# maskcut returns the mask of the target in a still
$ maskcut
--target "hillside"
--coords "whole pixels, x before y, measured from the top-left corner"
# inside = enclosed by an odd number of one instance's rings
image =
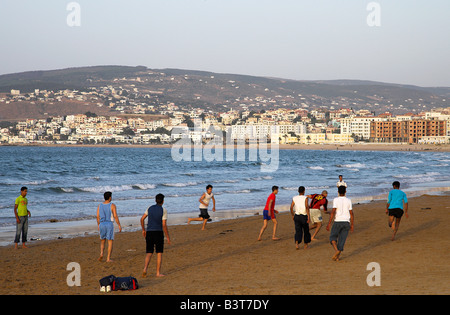
[[[159,104],[173,103],[183,109],[195,107],[216,112],[245,107],[251,110],[260,110],[278,107],[291,108],[304,108],[310,110],[316,108],[337,109],[343,107],[357,109],[365,109],[379,113],[387,111],[397,114],[429,110],[433,108],[450,106],[450,87],[425,87],[358,80],[306,81],[300,81],[284,79],[177,69],[149,69],[143,66],[132,67],[122,66],[97,66],[45,71],[37,71],[0,75],[0,92],[9,94],[12,89],[21,91],[21,94],[32,93],[35,89],[51,91],[72,90],[83,91],[98,90],[106,87],[126,91],[132,101],[150,103],[157,109]],[[46,115],[64,115],[89,111],[105,114],[109,109],[84,102],[78,103],[72,100],[49,104],[45,102],[0,102],[0,120],[13,120],[26,117],[31,118]],[[102,95],[96,103],[102,103],[108,99],[108,95]]]

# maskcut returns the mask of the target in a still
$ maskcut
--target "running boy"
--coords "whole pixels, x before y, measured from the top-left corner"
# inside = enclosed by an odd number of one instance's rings
[[[309,230],[316,229],[311,239],[314,240],[318,240],[314,237],[316,237],[321,228],[322,224],[322,217],[321,208],[323,207],[326,213],[328,213],[327,208],[328,202],[327,197],[328,193],[325,189],[322,194],[318,194],[308,195],[307,197],[311,199],[310,208],[310,220],[313,224]]]
[[[258,239],[258,241],[262,241],[262,236],[268,224],[268,221],[272,220],[273,224],[273,231],[272,240],[280,240],[276,236],[277,222],[275,214],[278,214],[278,212],[275,208],[276,195],[278,192],[279,187],[277,186],[273,186],[272,188],[272,192],[269,196],[267,200],[266,205],[263,212],[263,217],[264,221],[263,226],[261,229]]]
[[[339,196],[333,200],[333,208],[331,213],[329,222],[326,228],[329,232],[331,223],[334,217],[334,223],[331,229],[330,238],[330,242],[334,249],[335,253],[331,260],[338,261],[341,253],[344,249],[344,247],[349,231],[353,233],[354,225],[354,218],[352,208],[352,203],[350,199],[346,197],[346,187],[341,185],[338,189]]]
[[[405,193],[399,189],[400,187],[400,182],[396,181],[392,184],[394,189],[390,191],[386,208],[386,212],[389,216],[389,220],[388,223],[390,228],[391,226],[393,233],[391,240],[394,241],[396,233],[397,233],[403,213],[408,219],[408,213],[407,215],[408,207],[408,202],[407,197]],[[395,222],[393,221],[395,217]]]
[[[210,217],[208,213],[208,209],[210,201],[211,199],[213,202],[213,212],[215,212],[216,211],[215,206],[215,200],[214,195],[212,192],[213,186],[211,185],[207,185],[206,188],[206,192],[201,196],[199,200],[200,204],[199,206],[200,214],[198,218],[188,218],[188,223],[189,225],[191,221],[203,221],[202,228],[202,230],[206,230],[206,224]]]

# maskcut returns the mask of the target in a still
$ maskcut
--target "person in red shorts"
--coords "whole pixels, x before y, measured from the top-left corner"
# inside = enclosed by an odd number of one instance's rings
[[[309,230],[316,229],[314,233],[311,238],[311,240],[316,240],[316,236],[320,230],[322,225],[322,217],[321,208],[322,206],[326,214],[327,212],[328,214],[327,207],[328,201],[326,198],[328,194],[326,190],[325,190],[321,193],[323,194],[318,194],[308,195],[307,197],[311,199],[310,208],[310,220],[313,225],[309,228],[311,229]]]
[[[276,236],[277,222],[275,214],[278,214],[278,212],[275,208],[276,195],[278,192],[279,187],[277,186],[273,186],[272,188],[272,192],[269,196],[267,200],[266,205],[263,212],[263,217],[264,221],[263,226],[261,229],[258,239],[258,241],[262,241],[262,236],[268,224],[268,221],[272,221],[274,225],[273,227],[273,231],[272,240],[280,240]]]

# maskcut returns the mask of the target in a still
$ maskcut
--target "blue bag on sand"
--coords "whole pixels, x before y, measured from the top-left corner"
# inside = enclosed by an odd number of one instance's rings
[[[110,276],[105,277],[99,280],[100,286],[101,287],[112,286],[116,278],[114,275],[110,275]]]
[[[135,277],[116,277],[112,285],[112,289],[113,291],[122,290],[133,290],[138,289],[138,283]]]

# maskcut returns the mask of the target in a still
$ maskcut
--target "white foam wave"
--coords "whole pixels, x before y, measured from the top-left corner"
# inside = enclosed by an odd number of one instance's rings
[[[180,187],[195,186],[199,184],[196,182],[188,182],[186,183],[168,183],[162,184],[163,186],[172,187]]]
[[[134,184],[133,187],[137,187],[138,189],[143,190],[155,189],[156,187],[156,185],[152,184]]]
[[[441,173],[437,172],[428,172],[424,174],[407,175],[403,174],[396,175],[392,176],[395,178],[402,179],[409,183],[417,183],[428,182],[432,182],[436,180],[436,177],[441,175]]]
[[[307,168],[314,170],[324,170],[324,168],[320,166],[310,166]]]
[[[338,167],[345,168],[357,169],[361,168],[365,168],[366,166],[365,164],[359,163],[354,163],[352,164],[339,164],[335,165]]]
[[[420,160],[415,160],[417,161],[408,161],[409,164],[423,164],[424,162]]]
[[[321,189],[328,189],[331,187],[329,186],[305,186],[306,191],[307,190],[312,189],[310,190]],[[284,190],[293,191],[298,191],[298,186],[296,187],[280,187]]]
[[[111,186],[107,185],[109,186],[100,186],[88,187],[80,188],[78,189],[85,192],[98,193],[103,193],[107,191],[114,192],[125,191],[134,189],[132,185],[125,185]]]

